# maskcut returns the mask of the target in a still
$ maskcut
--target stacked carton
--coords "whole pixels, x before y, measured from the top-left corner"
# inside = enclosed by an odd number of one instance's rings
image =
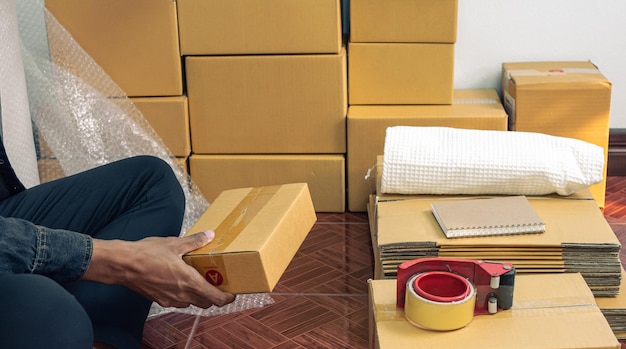
[[[95,0],[46,0],[46,7],[75,40],[132,100],[172,153],[184,165],[191,151],[190,144],[187,99],[183,90],[182,65],[180,57],[178,27],[176,3],[166,0],[113,0],[104,2]],[[59,165],[44,145],[41,152],[40,169],[43,182],[63,175]],[[55,38],[49,37],[49,43],[53,49],[56,44]]]
[[[181,52],[183,56],[189,104],[192,153],[190,160],[190,175],[210,202],[226,189],[275,185],[293,182],[307,182],[317,212],[341,212],[345,211],[345,120],[347,108],[346,53],[342,43],[340,0],[315,0],[294,1],[282,0],[260,1],[238,0],[225,1],[209,0],[178,0]]]
[[[367,179],[368,170],[375,165],[377,156],[382,154],[386,128],[399,125],[416,126],[440,126],[494,130],[506,130],[507,116],[495,90],[453,90],[454,51],[457,27],[457,0],[407,0],[393,1],[359,0],[352,1],[350,10],[351,26],[348,53],[349,106],[348,110],[347,163],[348,210],[355,212],[366,212],[368,196],[374,192],[374,183]]]

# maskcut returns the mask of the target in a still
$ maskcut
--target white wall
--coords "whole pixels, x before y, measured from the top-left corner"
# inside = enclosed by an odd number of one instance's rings
[[[613,84],[610,128],[626,128],[626,1],[622,0],[459,0],[458,17],[458,30],[455,57],[455,88],[495,88],[500,91],[501,62],[549,60],[591,60]]]

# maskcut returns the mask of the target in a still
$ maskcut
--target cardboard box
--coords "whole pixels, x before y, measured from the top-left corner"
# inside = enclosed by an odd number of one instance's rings
[[[502,63],[502,87],[504,104],[509,116],[509,129],[515,131],[536,132],[578,139],[601,146],[605,149],[605,174],[608,157],[608,143],[610,124],[610,105],[612,85],[593,63],[586,61],[580,62],[524,62]],[[602,182],[592,186],[591,190],[599,205],[603,208],[606,185],[606,177]]]
[[[215,239],[207,245],[183,256],[184,260],[205,276],[208,281],[225,291],[237,294],[271,292],[316,221],[316,217],[306,183],[293,183],[279,186],[235,189],[224,191],[190,229],[186,235],[210,229],[215,231]]]
[[[451,104],[453,96],[454,58],[454,44],[416,43],[359,43],[349,42],[348,68],[349,105],[387,104]]]
[[[473,129],[496,130],[507,130],[507,115],[495,90],[491,89],[468,90],[454,90],[454,101],[452,105],[421,105],[387,106],[378,105],[372,106],[349,106],[347,119],[348,123],[347,181],[349,210],[353,212],[365,212],[369,195],[375,192],[375,183],[373,178],[370,182],[366,178],[369,169],[376,165],[376,156],[383,154],[386,128],[393,126],[442,126]]]
[[[190,172],[193,180],[209,202],[213,201],[221,191],[235,188],[277,185],[285,183],[300,182],[307,183],[309,188],[316,212],[345,212],[345,160],[343,154],[311,155],[205,155],[193,154],[190,158]]]
[[[176,2],[168,0],[109,0],[105,1],[91,0],[46,0],[46,7],[67,30],[77,42],[128,96],[160,96],[181,95],[183,91],[181,62],[179,46]],[[48,38],[52,51],[56,51],[54,47],[65,44],[52,35]],[[93,76],[80,77],[88,83]]]
[[[338,54],[258,56],[210,56],[186,58],[186,69],[191,129],[192,151],[198,154],[255,154],[280,153],[300,154],[309,153],[346,153],[345,120],[347,109],[346,55],[345,50]]]
[[[516,275],[512,308],[492,315],[475,316],[466,327],[454,331],[440,332],[424,330],[410,324],[404,317],[404,312],[396,307],[396,280],[373,280],[369,282],[370,304],[370,347],[382,349],[393,348],[563,348],[620,348],[620,345],[579,273],[567,274]]]
[[[263,1],[239,0],[220,1],[216,0],[178,0],[181,49],[183,55],[221,55],[244,54],[281,54],[304,53],[337,53],[341,50],[342,38],[340,0],[267,0]]]
[[[350,41],[365,43],[399,42],[412,43],[455,43],[457,35],[457,22],[458,0],[401,0],[391,1],[369,0],[351,1],[350,8]]]
[[[175,96],[173,97],[139,97],[131,98],[132,102],[140,111],[169,149],[173,155],[180,157],[190,156],[191,147],[187,96]]]

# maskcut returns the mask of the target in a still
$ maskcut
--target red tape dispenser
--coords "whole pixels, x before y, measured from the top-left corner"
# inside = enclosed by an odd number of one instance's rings
[[[397,307],[404,309],[406,319],[415,326],[429,330],[444,331],[455,330],[463,327],[470,323],[474,315],[491,314],[511,308],[513,300],[513,291],[516,270],[512,264],[487,261],[445,258],[422,258],[403,263],[398,267],[397,282]]]

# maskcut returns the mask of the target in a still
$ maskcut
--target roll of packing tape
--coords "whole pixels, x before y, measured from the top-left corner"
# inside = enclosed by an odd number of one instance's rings
[[[470,323],[473,317],[476,298],[476,289],[468,280],[461,276],[450,272],[433,271],[414,275],[407,281],[405,305],[405,317],[409,322],[418,327],[429,330],[444,331],[459,329]]]

